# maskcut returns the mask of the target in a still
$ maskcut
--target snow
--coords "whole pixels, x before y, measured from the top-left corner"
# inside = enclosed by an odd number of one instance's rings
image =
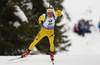
[[[99,44],[100,40],[98,39],[100,39],[99,35],[100,37],[100,33],[95,33],[97,32],[90,34],[86,34],[86,37],[85,38],[76,34],[77,33],[71,32],[70,33],[71,35],[70,36],[72,43],[72,45],[69,50],[68,54],[71,55],[69,54],[74,55],[100,55],[100,50],[99,52],[100,46],[100,42]]]
[[[18,21],[14,22],[13,26],[14,25],[17,29],[20,25],[20,24]]]
[[[50,4],[45,0],[42,1],[44,1],[44,5],[46,8],[49,7]]]
[[[31,3],[27,3],[25,4],[29,6],[26,8],[32,10],[33,6],[32,8],[32,3],[30,2]]]
[[[32,4],[33,6],[32,2],[30,2],[26,3],[26,0],[23,0],[25,1],[21,2],[22,6],[23,6],[27,5],[27,9],[26,7],[27,11],[28,9],[32,10],[33,8]],[[29,1],[31,0],[27,0]]]
[[[15,15],[19,17],[22,21],[24,21],[28,22],[28,20],[26,16],[22,10],[21,10],[19,6],[15,5],[17,6],[13,6],[16,7],[17,12],[14,12]]]
[[[66,20],[65,14],[62,21],[63,23],[67,23],[64,27],[67,31],[68,32],[64,33],[64,35],[68,35],[71,40],[70,42],[73,44],[69,47],[71,48],[66,48],[70,51],[65,53],[69,55],[100,55],[100,50],[99,52],[100,48],[100,39],[99,41],[100,37],[100,34],[97,27],[98,25],[98,23],[100,19],[100,12],[99,14],[100,10],[99,3],[100,1],[98,0],[63,0],[65,1],[61,4],[64,6],[64,11],[67,11],[71,19],[71,21]],[[91,34],[87,34],[86,32],[85,37],[80,36],[73,32],[73,27],[75,23],[77,24],[80,19],[91,20],[93,21],[90,23],[94,25],[94,27],[91,27],[92,34],[91,32]],[[65,52],[63,53],[57,53],[60,54],[64,54]]]
[[[99,11],[100,13],[99,0],[64,0],[66,1],[62,3],[62,4],[67,12],[68,12],[72,20],[72,22],[77,22],[78,20],[82,18],[87,19],[92,19],[95,23],[96,25],[97,23],[100,19],[100,15]]]
[[[57,55],[53,56],[55,57],[55,62],[54,60],[55,64],[56,65],[99,65],[100,63],[100,55],[88,55],[90,56],[86,55]],[[19,56],[0,56],[0,65],[52,65],[50,58],[50,56],[48,55],[32,55],[34,56],[29,56],[29,57],[16,60],[11,61],[7,61],[14,58],[16,58]]]

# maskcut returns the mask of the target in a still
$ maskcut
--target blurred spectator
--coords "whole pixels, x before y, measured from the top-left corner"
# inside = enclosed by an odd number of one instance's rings
[[[85,21],[85,32],[87,33],[91,33],[90,26],[91,26],[93,25],[89,24],[89,21]]]
[[[79,32],[78,28],[76,24],[74,24],[74,32],[78,33]]]
[[[85,20],[84,19],[80,20],[85,24]]]
[[[74,24],[74,32],[78,33],[78,34],[83,36],[84,38],[85,34],[86,33],[91,33],[90,26],[94,26],[90,24],[89,25],[89,21],[84,21],[86,20],[82,19],[80,21],[79,19],[78,25]]]
[[[81,19],[78,23],[79,35],[80,35],[84,36],[85,34],[85,26],[83,22],[82,21]]]
[[[100,33],[100,21],[98,24],[99,31]]]

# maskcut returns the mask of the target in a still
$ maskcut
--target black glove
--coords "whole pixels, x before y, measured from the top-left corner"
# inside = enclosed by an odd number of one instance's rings
[[[63,16],[64,15],[59,16],[62,18]]]

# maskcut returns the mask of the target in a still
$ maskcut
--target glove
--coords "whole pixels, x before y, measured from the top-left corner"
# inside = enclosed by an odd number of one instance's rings
[[[62,13],[60,17],[62,18],[63,17]]]

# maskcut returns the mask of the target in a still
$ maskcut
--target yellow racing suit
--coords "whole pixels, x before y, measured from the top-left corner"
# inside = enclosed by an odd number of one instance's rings
[[[59,15],[60,17],[61,15],[61,11],[60,10],[56,10],[58,11],[54,12],[52,18],[49,18],[46,14],[42,14],[38,19],[39,23],[42,27],[40,31],[35,38],[35,39],[31,44],[28,49],[31,50],[32,50],[37,43],[44,37],[47,36],[49,40],[50,46],[50,51],[53,52],[54,50],[54,42],[53,44],[54,38],[54,29],[55,21]],[[43,25],[42,23],[43,21]]]

